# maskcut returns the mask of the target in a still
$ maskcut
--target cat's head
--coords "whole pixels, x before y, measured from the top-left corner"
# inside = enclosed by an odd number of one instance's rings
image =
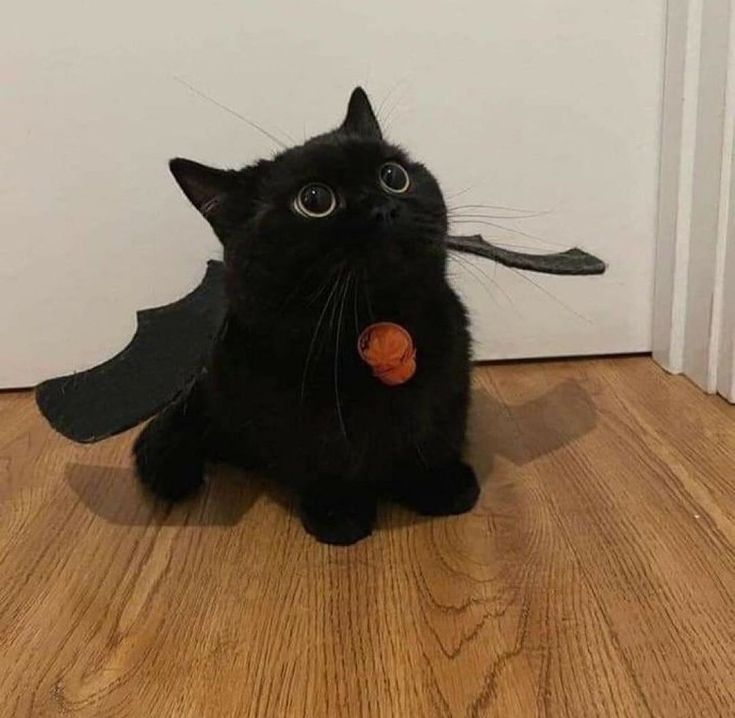
[[[447,216],[444,200],[436,180],[424,166],[412,160],[403,150],[385,141],[365,91],[358,87],[351,95],[345,119],[337,129],[315,137],[268,160],[262,160],[239,171],[214,169],[181,158],[170,161],[171,171],[187,197],[206,218],[225,247],[225,262],[239,293],[255,292],[264,299],[292,291],[299,282],[305,299],[331,276],[350,273],[369,277],[375,286],[411,287],[444,275]]]

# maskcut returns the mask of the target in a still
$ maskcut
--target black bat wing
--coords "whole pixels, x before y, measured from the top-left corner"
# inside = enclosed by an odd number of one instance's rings
[[[512,251],[498,247],[488,242],[480,235],[472,236],[450,236],[447,240],[448,247],[452,250],[473,254],[495,261],[505,266],[521,270],[558,275],[596,275],[603,274],[606,270],[606,264],[596,257],[578,248],[573,248],[562,252],[546,254],[530,254]]]
[[[102,364],[88,370],[48,380],[36,388],[36,401],[43,415],[58,432],[77,442],[94,442],[128,429],[154,414],[169,403],[197,377],[207,360],[225,317],[224,268],[222,262],[211,260],[200,286],[185,297],[171,304],[137,312],[138,328],[130,343],[118,354]]]

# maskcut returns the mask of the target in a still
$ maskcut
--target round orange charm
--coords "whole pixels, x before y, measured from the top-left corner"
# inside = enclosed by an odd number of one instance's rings
[[[416,372],[416,351],[410,334],[400,325],[388,322],[380,322],[368,326],[360,335],[358,342],[358,351],[360,356],[372,369],[374,376],[384,383],[390,386],[400,385],[410,380]]]

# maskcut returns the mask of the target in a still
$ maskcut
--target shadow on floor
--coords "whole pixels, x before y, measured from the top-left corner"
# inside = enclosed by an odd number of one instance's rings
[[[120,525],[192,525],[233,526],[239,523],[250,508],[267,488],[262,479],[225,466],[216,466],[208,469],[208,479],[202,491],[193,498],[174,505],[153,498],[140,484],[133,469],[73,463],[67,467],[65,480],[90,511],[107,522]],[[267,487],[268,493],[273,494],[271,488]]]
[[[494,457],[501,456],[518,466],[522,466],[569,444],[592,431],[597,423],[597,410],[587,391],[575,381],[569,380],[560,384],[547,393],[523,404],[506,404],[480,390],[473,391],[470,413],[468,435],[468,455],[480,478],[487,477],[491,472]]]
[[[108,522],[121,525],[194,525],[233,526],[239,523],[253,504],[262,496],[281,505],[287,511],[293,511],[293,502],[287,494],[257,476],[218,464],[208,470],[209,479],[201,493],[194,498],[173,506],[155,500],[142,489],[132,469],[73,463],[67,466],[66,481],[91,512]],[[520,466],[563,447],[591,431],[597,423],[596,409],[587,392],[575,381],[566,381],[546,394],[524,404],[507,405],[480,390],[473,392],[469,426],[468,456],[483,484],[491,475],[494,456],[499,455]],[[431,520],[396,507],[381,511],[380,529],[390,529]]]

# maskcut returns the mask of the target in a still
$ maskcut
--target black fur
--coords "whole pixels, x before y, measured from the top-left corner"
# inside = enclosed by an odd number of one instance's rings
[[[347,545],[371,533],[379,497],[387,496],[427,515],[453,514],[469,510],[478,498],[476,475],[460,458],[465,434],[469,381],[469,340],[465,310],[446,280],[446,206],[435,178],[400,149],[385,142],[365,93],[359,88],[352,94],[346,119],[339,128],[239,171],[219,171],[185,160],[172,160],[171,170],[188,198],[205,216],[224,245],[229,307],[228,319],[208,367],[188,393],[147,425],[134,447],[140,478],[159,496],[176,500],[193,492],[201,482],[204,460],[222,460],[257,468],[296,491],[305,528],[321,541]],[[394,321],[409,330],[417,350],[417,373],[406,384],[390,387],[379,382],[357,353],[357,336],[374,321]],[[321,181],[338,193],[338,209],[324,219],[307,219],[293,210],[293,198],[306,183]],[[406,194],[391,195],[378,182],[379,167],[390,159],[405,166],[412,182]]]

